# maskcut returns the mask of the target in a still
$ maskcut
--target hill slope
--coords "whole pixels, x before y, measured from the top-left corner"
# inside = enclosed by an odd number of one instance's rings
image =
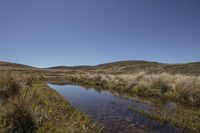
[[[66,66],[57,66],[44,69],[42,69],[47,71],[50,70],[61,70],[59,71],[65,70],[69,70],[90,71],[102,73],[124,74],[128,74],[141,72],[152,73],[163,73],[163,72],[175,74],[179,74],[196,75],[200,75],[200,62],[196,62],[181,64],[164,64],[156,62],[140,61],[117,61],[119,62],[114,62],[102,64],[94,66],[76,66],[72,67]],[[31,66],[20,64],[5,62],[0,62],[0,70],[5,69],[9,69],[7,68],[14,69],[35,69],[39,70],[40,69]]]
[[[0,62],[0,69],[31,69],[36,68],[28,65],[14,63],[8,62]]]
[[[68,67],[63,66],[51,67],[50,69],[70,70],[76,70],[93,71],[101,73],[105,73],[122,74],[128,74],[141,72],[152,73],[163,73],[163,72],[175,74],[179,74],[196,75],[200,75],[200,62],[187,63],[183,64],[165,64],[156,62],[140,61],[117,61],[119,62],[114,62],[102,64],[94,66],[86,66]]]
[[[95,66],[93,67],[96,69],[101,70],[106,72],[117,73],[135,73],[143,71],[149,73],[160,73],[164,72],[171,73],[186,74],[199,75],[200,73],[200,62],[189,63],[183,64],[164,64],[156,62],[138,61],[120,61],[118,62],[108,63]]]

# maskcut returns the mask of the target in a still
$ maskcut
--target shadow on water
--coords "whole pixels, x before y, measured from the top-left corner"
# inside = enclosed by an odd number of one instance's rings
[[[117,94],[114,94],[108,91],[98,91],[94,89],[88,89],[80,86],[74,85],[61,85],[49,84],[50,87],[54,89],[70,102],[71,104],[82,112],[84,112],[90,116],[94,121],[97,121],[103,124],[105,132],[109,132],[118,133],[116,132],[131,133],[140,132],[144,133],[148,132],[169,133],[185,133],[188,131],[181,129],[175,128],[170,124],[168,124],[153,120],[148,117],[146,117],[137,111],[147,112],[145,113],[150,113],[161,108],[166,110],[168,116],[173,118],[176,113],[177,104],[170,102],[160,105],[155,105],[150,101],[149,101],[135,97],[121,96]]]

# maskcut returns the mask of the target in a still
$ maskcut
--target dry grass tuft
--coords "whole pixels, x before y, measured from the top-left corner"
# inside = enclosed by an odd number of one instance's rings
[[[23,88],[23,86],[20,80],[15,77],[10,73],[4,73],[0,75],[0,94],[1,98],[0,100],[5,102],[0,103],[1,104],[0,109],[0,129],[2,132],[9,133],[32,133],[36,132],[36,124],[33,116],[32,115],[31,110],[28,105],[29,104],[25,104],[25,100],[23,96],[22,98],[21,92]]]
[[[1,117],[1,121],[2,125],[1,125],[5,131],[5,133],[36,133],[37,131],[37,125],[33,116],[31,110],[27,104],[25,104],[23,100],[18,98],[16,98],[9,101],[9,104],[6,105],[6,109]]]
[[[105,74],[91,73],[87,72],[89,73],[83,73],[69,74],[65,77],[68,79],[73,79],[73,81],[78,82],[82,82],[87,84],[96,85],[100,85],[108,89],[112,89],[118,91],[128,92],[135,93],[142,96],[156,96],[169,98],[173,99],[189,104],[196,106],[200,106],[200,77],[198,76],[189,76],[177,74],[175,75],[166,73],[156,74],[147,74],[144,72],[142,72],[134,74],[117,74],[119,75]]]
[[[1,74],[0,77],[0,97],[5,99],[7,98],[16,97],[14,96],[19,95],[20,88],[21,86],[20,87],[20,82],[16,79],[9,73],[5,74]]]

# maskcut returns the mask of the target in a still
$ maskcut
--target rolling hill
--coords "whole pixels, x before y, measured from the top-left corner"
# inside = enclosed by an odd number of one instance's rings
[[[197,75],[200,75],[200,62],[196,62],[181,64],[166,64],[155,62],[141,61],[137,61],[131,60],[133,61],[122,61],[107,63],[94,66],[59,66],[51,67],[43,69],[41,70],[60,70],[58,71],[67,70],[72,70],[87,71],[91,71],[101,73],[124,74],[131,74],[140,72],[153,73],[163,73],[163,72],[175,74]],[[14,63],[4,62],[0,62],[0,70],[9,68],[16,69],[25,69],[40,70],[40,68],[38,68],[26,65]]]
[[[163,72],[175,74],[180,74],[195,75],[199,75],[200,73],[200,62],[196,62],[181,64],[165,64],[156,62],[140,61],[117,61],[119,62],[114,62],[102,64],[94,66],[85,66],[69,67],[59,66],[55,67],[51,67],[51,69],[67,69],[67,70],[71,69],[76,70],[95,71],[101,73],[101,72],[104,73],[123,74],[121,73],[128,74],[141,72],[152,73],[163,73]]]
[[[14,63],[8,62],[0,62],[0,70],[5,69],[3,70],[7,69],[5,70],[19,69],[36,69],[36,67],[31,66],[27,65]]]

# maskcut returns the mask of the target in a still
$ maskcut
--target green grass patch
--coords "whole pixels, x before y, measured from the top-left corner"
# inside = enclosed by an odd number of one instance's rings
[[[28,81],[19,82],[10,77],[6,79],[4,78],[0,78],[0,92],[1,96],[5,96],[0,99],[0,132],[5,133],[47,133],[45,132],[52,133],[61,133],[65,132],[74,133],[76,132],[81,133],[98,133],[102,131],[102,126],[93,121],[85,114],[80,112],[69,104],[66,100],[55,91],[47,86],[46,83],[41,81],[28,79]]]
[[[98,132],[96,133],[101,132],[101,127],[89,119],[88,116],[83,113],[80,112],[74,108],[62,97],[55,91],[48,87],[44,82],[36,81],[37,82],[33,82],[33,86],[31,91],[27,94],[27,100],[32,101],[32,105],[31,105],[38,122],[38,132],[53,132],[57,133],[66,132],[78,132],[83,133],[87,132],[89,133]]]

